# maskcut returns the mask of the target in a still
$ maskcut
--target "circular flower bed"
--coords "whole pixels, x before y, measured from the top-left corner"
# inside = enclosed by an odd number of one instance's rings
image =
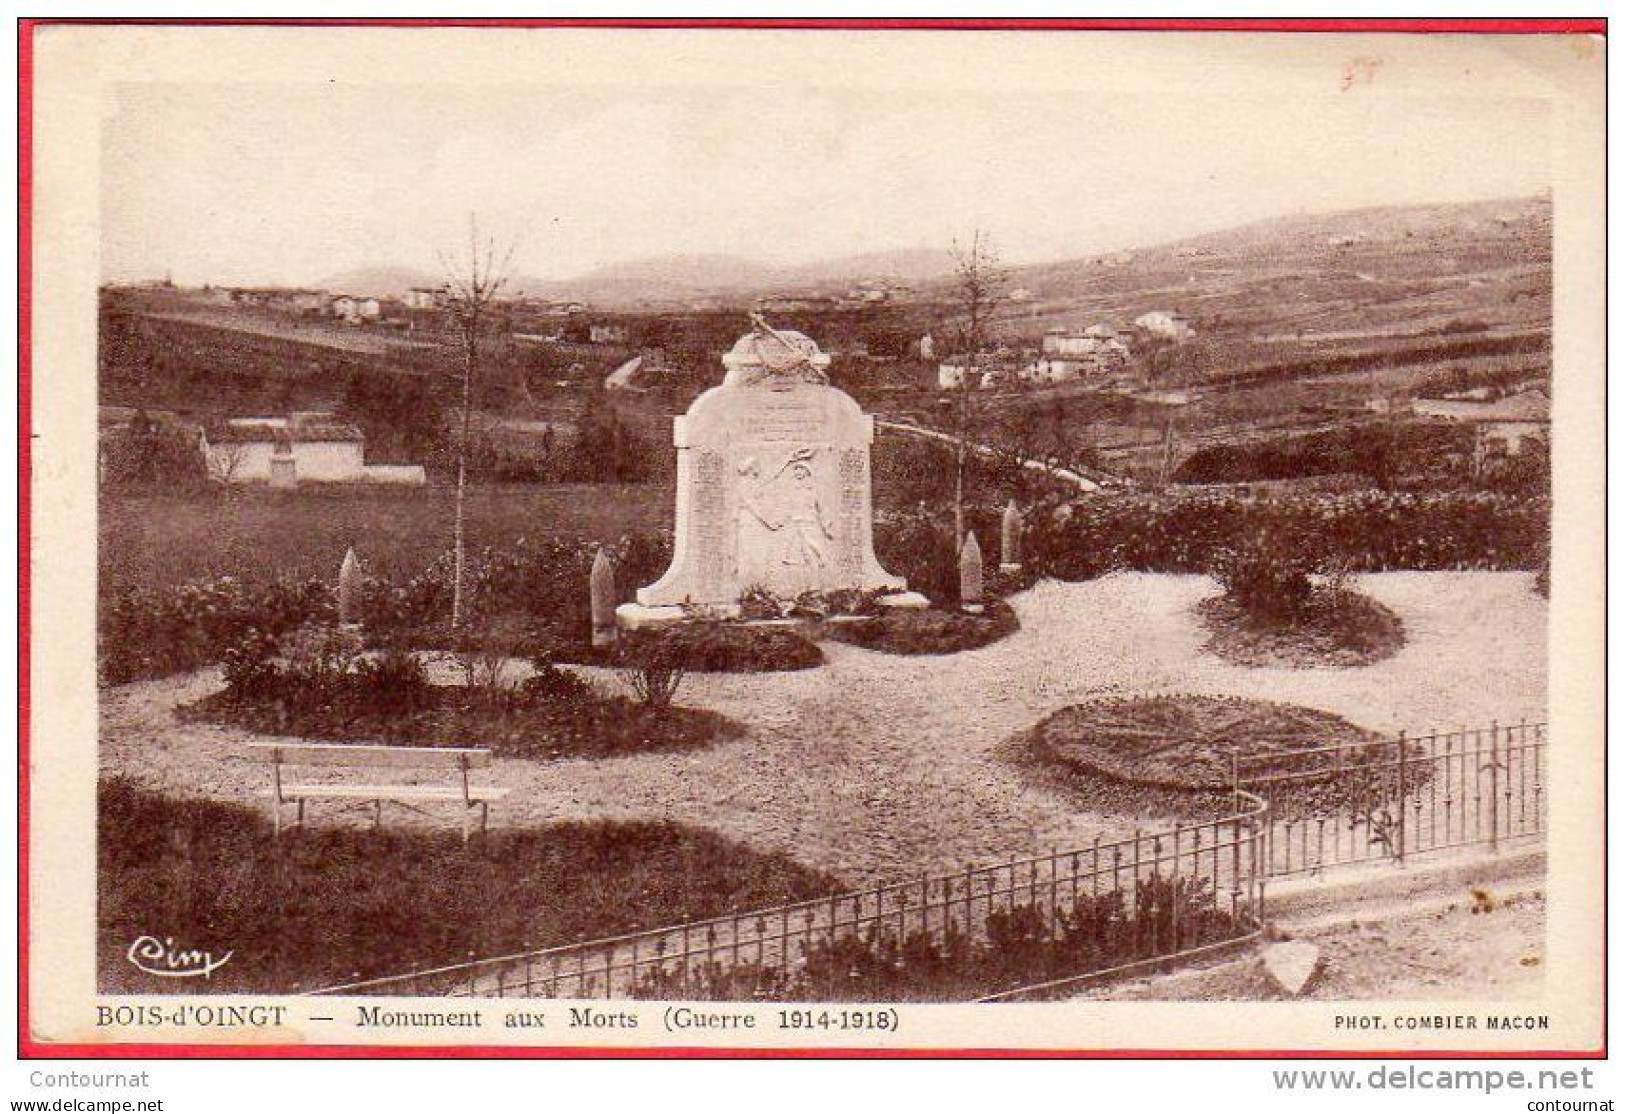
[[[1248,755],[1245,773],[1254,778],[1275,773],[1313,773],[1336,764],[1336,752],[1303,754],[1327,747],[1374,743],[1383,738],[1329,713],[1305,707],[1233,697],[1178,695],[1109,699],[1064,708],[1037,724],[1031,735],[1037,756],[1096,777],[1154,787],[1190,790],[1228,790],[1232,784],[1232,755]]]
[[[1262,620],[1250,614],[1227,595],[1209,597],[1196,604],[1196,615],[1210,636],[1203,649],[1235,664],[1254,667],[1308,668],[1366,666],[1393,656],[1405,643],[1403,622],[1393,611],[1369,597],[1351,590],[1315,589],[1300,613],[1287,620]]]

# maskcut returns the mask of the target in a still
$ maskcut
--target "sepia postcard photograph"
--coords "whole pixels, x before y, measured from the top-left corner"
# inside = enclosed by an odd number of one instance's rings
[[[596,1052],[1600,1055],[1603,1049],[1604,37],[1593,25],[1495,31],[823,25],[131,25],[37,21],[23,27],[27,496],[24,1042],[37,1055],[342,1048],[481,1055]]]

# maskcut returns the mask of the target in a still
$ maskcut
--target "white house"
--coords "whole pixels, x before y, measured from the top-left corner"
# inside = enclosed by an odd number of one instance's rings
[[[1049,329],[1043,338],[1042,351],[1044,356],[1094,361],[1105,364],[1126,363],[1129,353],[1129,345],[1110,327],[1096,324],[1085,329],[1058,327]]]
[[[938,365],[938,385],[941,390],[959,389],[968,383],[980,389],[991,389],[1008,384],[1023,375],[1018,355],[1010,349],[1002,348],[975,357],[949,356]]]
[[[204,430],[201,444],[211,476],[221,483],[242,484],[266,483],[274,486],[291,487],[303,483],[398,483],[422,485],[426,478],[420,465],[367,465],[365,461],[365,436],[359,428],[325,413],[296,413],[288,417],[260,417],[233,419]]]
[[[413,287],[405,292],[402,299],[404,305],[410,309],[434,309],[439,305],[444,295],[443,289],[424,287]]]
[[[589,325],[589,339],[592,344],[623,344],[627,342],[630,334],[626,324],[608,324],[601,323]]]
[[[1175,311],[1151,311],[1136,318],[1134,324],[1152,335],[1179,341],[1185,341],[1195,336],[1195,331],[1185,316]]]
[[[378,298],[347,295],[337,295],[330,302],[333,315],[351,322],[378,319],[381,315],[381,305]]]
[[[938,380],[939,390],[956,390],[964,386],[968,377],[974,370],[972,361],[963,357],[950,357],[938,365]]]

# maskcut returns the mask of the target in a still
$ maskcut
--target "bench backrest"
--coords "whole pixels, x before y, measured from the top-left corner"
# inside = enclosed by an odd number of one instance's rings
[[[429,767],[453,770],[465,770],[489,766],[493,754],[488,748],[404,747],[368,744],[257,743],[249,747],[262,760],[279,765],[420,768]]]

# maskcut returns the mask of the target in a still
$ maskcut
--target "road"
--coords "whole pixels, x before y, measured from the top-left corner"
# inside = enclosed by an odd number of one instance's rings
[[[1022,461],[1023,467],[1044,474],[1072,485],[1082,492],[1096,492],[1106,486],[1123,484],[1127,481],[1101,473],[1087,475],[1080,471],[1051,464],[1041,460],[1027,459]],[[951,445],[958,445],[959,439],[955,435],[910,424],[876,419],[876,425],[887,429],[936,440]],[[967,441],[969,448],[980,457],[992,458],[1004,455],[991,446]]]

